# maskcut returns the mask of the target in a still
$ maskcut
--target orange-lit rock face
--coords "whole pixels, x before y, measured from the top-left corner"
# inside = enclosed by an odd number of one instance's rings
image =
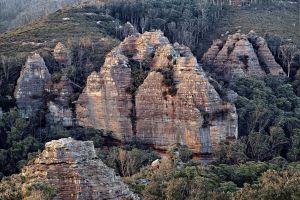
[[[77,117],[79,125],[88,127],[92,127],[109,131],[113,131],[115,133],[115,137],[121,140],[126,140],[131,139],[133,135],[130,117],[132,106],[132,96],[126,93],[126,88],[129,87],[131,80],[131,71],[129,66],[127,65],[128,59],[123,55],[118,54],[112,51],[107,57],[104,65],[102,68],[100,73],[93,72],[88,78],[86,87],[78,100],[76,108]]]
[[[229,137],[236,137],[237,131],[237,119],[234,106],[223,102],[213,87],[208,81],[204,73],[197,63],[196,59],[188,49],[180,53],[181,48],[175,45],[179,51],[173,49],[176,53],[173,57],[172,68],[173,68],[177,91],[176,96],[168,95],[164,96],[163,93],[167,91],[167,87],[163,83],[163,75],[158,72],[151,72],[143,83],[139,88],[136,95],[137,130],[136,135],[139,140],[149,144],[153,144],[159,148],[165,148],[176,143],[188,145],[195,153],[212,153],[214,148],[222,141]],[[209,115],[205,121],[203,115]],[[224,112],[224,116],[218,113]],[[162,62],[163,66],[165,66],[165,62]],[[234,113],[231,116],[230,112]]]
[[[23,168],[22,173],[26,180],[22,187],[25,194],[26,192],[26,188],[35,182],[45,182],[50,184],[57,189],[57,196],[53,199],[58,200],[62,199],[67,200],[106,199],[112,199],[116,200],[125,197],[129,197],[136,198],[126,185],[122,182],[121,178],[115,175],[114,171],[106,166],[96,155],[93,143],[90,141],[77,141],[70,138],[63,138],[65,139],[55,140],[50,142],[45,145],[45,149],[33,163]]]
[[[40,55],[36,53],[30,56],[29,56],[27,60],[25,65],[22,70],[15,89],[14,95],[16,99],[18,108],[23,117],[29,117],[36,113],[40,109],[43,104],[43,98],[44,88],[47,83],[51,81],[51,77],[43,59]]]
[[[205,67],[219,77],[228,81],[236,79],[244,76],[251,75],[262,76],[267,73],[271,73],[273,75],[283,75],[284,73],[281,67],[277,64],[268,47],[264,39],[260,37],[257,37],[254,33],[250,33],[247,35],[238,33],[231,35],[229,35],[227,40],[224,44],[221,40],[216,40],[208,51],[208,52],[204,54],[202,61],[203,61]]]
[[[190,49],[182,45],[177,44],[171,45],[163,33],[159,32],[147,32],[143,34],[131,36],[127,38],[109,54],[104,65],[99,73],[94,72],[88,79],[87,86],[77,102],[76,112],[79,125],[112,131],[115,137],[124,141],[128,141],[134,138],[146,144],[153,145],[157,148],[166,149],[171,145],[178,143],[187,145],[196,153],[212,153],[220,141],[237,137],[237,116],[234,105],[222,101],[218,94],[209,82],[204,72],[198,64]],[[141,77],[135,73],[136,68],[147,70],[147,75],[133,93],[127,92],[131,84]]]

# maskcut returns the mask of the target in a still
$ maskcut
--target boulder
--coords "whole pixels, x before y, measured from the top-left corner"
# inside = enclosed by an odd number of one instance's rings
[[[157,159],[155,160],[151,163],[151,167],[154,168],[159,168],[159,166],[161,163],[160,159]]]

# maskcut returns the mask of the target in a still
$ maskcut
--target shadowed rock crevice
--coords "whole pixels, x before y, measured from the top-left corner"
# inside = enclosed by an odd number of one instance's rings
[[[136,98],[135,96],[138,89],[140,85],[142,85],[144,81],[147,77],[150,69],[149,64],[150,63],[142,62],[144,63],[135,60],[131,58],[129,58],[129,65],[131,69],[131,84],[127,89],[126,87],[126,92],[127,92],[132,95],[131,96],[132,108],[130,112],[130,117],[132,125],[132,131],[134,136],[136,136],[136,131],[137,133],[136,126],[136,122],[137,118],[136,113]]]

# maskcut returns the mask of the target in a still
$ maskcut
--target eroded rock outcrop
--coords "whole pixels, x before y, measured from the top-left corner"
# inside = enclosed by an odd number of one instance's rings
[[[138,32],[134,26],[129,22],[128,22],[123,25],[121,29],[123,34],[123,37],[126,37],[131,35],[138,34]]]
[[[157,148],[166,149],[171,145],[178,143],[187,145],[196,153],[212,153],[220,141],[237,138],[237,115],[234,105],[223,101],[208,80],[204,72],[198,64],[190,49],[185,46],[177,44],[171,45],[161,31],[133,35],[128,37],[108,55],[100,73],[93,72],[88,78],[87,85],[77,102],[76,108],[77,120],[80,126],[97,128],[113,132],[113,136],[123,141],[129,141],[136,139],[142,143],[152,145]]]
[[[45,85],[51,80],[51,76],[48,70],[42,57],[39,54],[35,53],[29,56],[22,70],[16,86],[14,94],[19,111],[23,117],[29,117],[36,113],[43,105],[44,99],[43,97]]]
[[[255,32],[251,32],[247,35],[238,33],[228,36],[226,43],[219,40],[214,41],[210,49],[204,55],[202,60],[204,64],[205,68],[212,72],[217,76],[223,79],[228,80],[234,80],[240,77],[251,75],[262,76],[268,73],[275,75],[283,75],[284,73],[282,69],[279,64],[277,64],[267,45],[266,41],[261,37],[256,36]]]
[[[25,182],[22,186],[23,193],[26,193],[26,188],[37,182],[43,182],[51,185],[57,189],[57,193],[54,200],[97,200],[112,199],[116,200],[125,197],[130,197],[133,199],[137,199],[137,198],[122,181],[120,177],[116,176],[114,170],[106,166],[96,155],[93,143],[90,141],[77,141],[70,138],[65,138],[46,143],[45,149],[32,164],[28,165],[22,169],[22,176],[25,177]]]
[[[112,131],[116,134],[114,136],[119,139],[125,141],[129,140],[133,137],[132,128],[130,117],[131,110],[133,109],[132,100],[132,96],[126,92],[126,88],[128,88],[131,82],[131,71],[128,65],[128,60],[125,56],[112,51],[111,53],[107,55],[105,63],[100,73],[93,72],[87,79],[87,85],[83,92],[79,98],[76,107],[76,112],[78,124],[82,126]]]
[[[57,83],[52,83],[47,85],[46,88],[47,93],[52,97],[48,99],[47,104],[48,108],[47,121],[50,125],[58,125],[56,124],[62,125],[65,127],[69,127],[73,126],[74,113],[73,112],[70,106],[71,102],[70,101],[71,96],[73,93],[73,89],[71,85],[70,81],[66,76],[62,76],[59,82]]]
[[[71,65],[71,52],[67,47],[66,49],[65,45],[60,42],[58,43],[57,44],[53,50],[53,55],[55,60],[63,66],[67,66]]]
[[[22,70],[16,86],[14,95],[16,99],[18,109],[22,116],[27,118],[32,117],[40,110],[48,108],[48,111],[46,117],[47,121],[47,125],[61,125],[67,127],[73,126],[74,122],[74,113],[70,105],[70,99],[73,93],[73,89],[69,80],[66,76],[62,76],[59,82],[57,83],[52,82],[51,75],[48,70],[42,57],[38,53],[33,53],[27,60],[25,65]]]
[[[284,75],[284,72],[281,66],[276,62],[274,57],[271,52],[265,39],[256,35],[253,31],[248,34],[248,38],[251,43],[252,43],[255,50],[261,66],[265,71],[267,73],[269,73],[273,75]]]

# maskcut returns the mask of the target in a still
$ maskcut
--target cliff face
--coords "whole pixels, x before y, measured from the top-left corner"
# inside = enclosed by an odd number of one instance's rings
[[[51,81],[51,77],[43,59],[39,54],[34,53],[33,55],[29,56],[27,60],[25,65],[22,70],[16,86],[14,95],[16,99],[19,110],[23,117],[29,117],[36,113],[40,109],[43,104],[43,98],[44,88],[47,82]]]
[[[69,104],[69,99],[73,93],[73,89],[69,80],[66,76],[63,76],[58,83],[53,83],[51,80],[51,75],[48,70],[42,57],[38,54],[35,53],[31,56],[29,56],[25,65],[22,70],[16,86],[14,95],[16,99],[19,111],[23,117],[31,117],[35,115],[39,110],[44,108],[48,108],[48,112],[46,117],[48,125],[62,125],[66,127],[69,127],[73,125],[74,113],[71,108]]]
[[[133,106],[132,103],[132,96],[126,93],[126,88],[129,87],[131,80],[131,71],[128,65],[128,60],[125,56],[112,51],[107,57],[104,65],[102,68],[100,73],[93,72],[88,78],[86,87],[80,97],[76,106],[76,112],[79,125],[87,127],[93,127],[98,129],[102,129],[115,132],[115,138],[125,141],[129,140],[133,137],[131,121],[129,116]]]
[[[61,80],[57,83],[51,83],[46,86],[46,90],[53,98],[48,99],[47,103],[48,111],[47,118],[47,122],[52,125],[56,124],[60,124],[64,126],[65,127],[69,127],[73,126],[74,113],[70,107],[70,98],[73,93],[73,89],[69,80],[66,76],[62,76]]]
[[[196,59],[187,47],[177,44],[171,45],[162,32],[147,32],[141,35],[137,34],[128,37],[108,55],[100,73],[93,72],[88,79],[87,84],[76,105],[77,120],[79,125],[112,131],[115,137],[123,141],[129,141],[134,138],[146,144],[153,145],[157,148],[166,149],[170,145],[178,143],[187,145],[196,153],[212,153],[220,141],[237,137],[237,116],[234,105],[222,101],[215,89],[208,81],[203,71],[199,66]]]
[[[113,170],[109,168],[96,156],[94,146],[91,141],[77,141],[70,138],[63,138],[65,139],[56,140],[46,143],[45,149],[32,164],[24,167],[21,174],[25,177],[25,182],[22,186],[22,191],[26,194],[26,189],[36,182],[44,182],[53,185],[57,190],[57,194],[54,200],[84,200],[89,199],[93,200],[110,199],[120,199],[123,197],[132,197],[133,199],[137,199],[124,183],[122,181],[120,177],[116,176]]]
[[[283,75],[284,73],[282,69],[279,64],[277,64],[267,45],[266,41],[261,37],[256,36],[254,32],[251,32],[247,35],[238,33],[228,36],[226,43],[219,40],[214,41],[213,44],[206,54],[205,53],[202,60],[206,68],[218,76],[223,78],[227,80],[233,80],[244,76],[251,75],[262,76],[268,73],[275,75]]]

